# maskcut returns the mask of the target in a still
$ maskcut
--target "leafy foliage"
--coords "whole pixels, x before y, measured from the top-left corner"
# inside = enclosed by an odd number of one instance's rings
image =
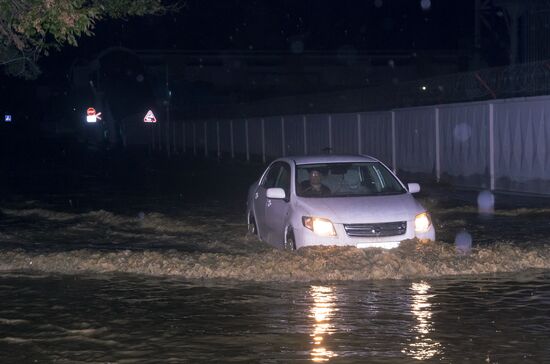
[[[32,79],[38,75],[39,69],[36,64],[40,56],[47,55],[50,50],[59,48],[65,45],[77,46],[79,37],[84,36],[92,36],[96,22],[107,19],[120,19],[134,16],[153,15],[159,15],[171,10],[175,10],[177,6],[164,4],[162,0],[1,0],[0,5],[0,65],[4,66],[4,71],[9,74]]]

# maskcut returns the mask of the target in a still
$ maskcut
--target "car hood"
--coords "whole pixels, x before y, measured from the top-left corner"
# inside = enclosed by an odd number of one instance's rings
[[[299,198],[297,204],[305,215],[322,217],[330,219],[333,223],[358,223],[381,222],[404,221],[411,220],[418,213],[425,211],[421,204],[416,201],[412,195],[407,194],[377,196],[355,197],[308,198]]]

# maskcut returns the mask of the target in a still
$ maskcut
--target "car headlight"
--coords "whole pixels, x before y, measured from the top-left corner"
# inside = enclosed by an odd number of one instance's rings
[[[428,212],[424,212],[417,215],[416,214],[415,221],[415,232],[420,233],[424,233],[428,231],[430,229],[431,225],[431,220],[430,216]]]
[[[302,220],[304,227],[312,231],[316,234],[322,236],[336,236],[336,232],[333,225],[331,221],[327,219],[315,217],[303,216]]]

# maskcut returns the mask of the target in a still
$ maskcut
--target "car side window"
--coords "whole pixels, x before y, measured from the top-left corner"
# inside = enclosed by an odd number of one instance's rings
[[[281,188],[284,190],[287,197],[290,195],[290,167],[287,163],[282,163],[280,166],[280,172],[277,179],[275,187]]]
[[[280,171],[280,164],[278,163],[272,166],[267,173],[262,184],[262,186],[266,189],[271,188],[276,186],[276,184]]]

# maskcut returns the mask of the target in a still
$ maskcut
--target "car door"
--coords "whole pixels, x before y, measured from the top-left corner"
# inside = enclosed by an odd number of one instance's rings
[[[260,239],[267,241],[267,230],[265,215],[267,200],[266,192],[268,188],[272,187],[275,185],[280,169],[279,163],[275,163],[268,168],[257,188],[253,198],[253,203],[254,215]]]
[[[285,191],[286,199],[266,199],[265,212],[265,220],[267,236],[267,242],[273,245],[279,246],[284,243],[285,235],[285,227],[290,206],[290,194],[291,172],[290,165],[284,162],[282,162],[277,165],[278,171],[273,187],[281,188]]]

